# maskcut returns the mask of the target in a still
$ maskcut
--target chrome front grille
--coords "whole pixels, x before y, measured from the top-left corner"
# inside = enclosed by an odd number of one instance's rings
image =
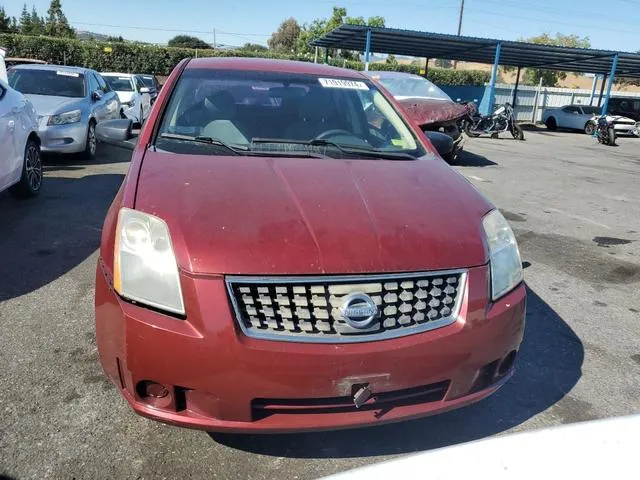
[[[456,320],[466,283],[465,271],[455,271],[386,275],[303,277],[247,277],[231,276],[226,279],[228,291],[241,329],[247,336],[280,341],[335,343],[371,341],[408,335],[448,325]],[[377,307],[377,315],[366,328],[357,327],[343,315],[343,310],[346,297],[355,293],[367,294]]]

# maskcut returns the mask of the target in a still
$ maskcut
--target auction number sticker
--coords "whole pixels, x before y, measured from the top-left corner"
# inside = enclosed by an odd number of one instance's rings
[[[325,88],[333,88],[353,90],[361,90],[368,91],[369,87],[364,82],[351,80],[339,79],[323,78],[319,78],[319,83]]]
[[[58,71],[56,71],[56,74],[60,76],[72,77],[77,78],[79,77],[79,74],[74,72]]]

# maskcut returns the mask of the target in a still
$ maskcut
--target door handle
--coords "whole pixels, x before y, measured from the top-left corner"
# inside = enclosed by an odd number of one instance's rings
[[[15,121],[13,120],[9,120],[7,126],[9,131],[14,131],[15,127]]]

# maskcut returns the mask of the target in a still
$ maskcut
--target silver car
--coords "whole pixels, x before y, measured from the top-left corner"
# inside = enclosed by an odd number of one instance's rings
[[[24,94],[32,103],[38,115],[39,134],[42,152],[73,153],[83,153],[86,158],[95,157],[97,146],[94,126],[101,121],[119,118],[120,104],[117,96],[98,73],[90,69],[51,65],[20,65],[9,69],[9,84],[16,90]]]

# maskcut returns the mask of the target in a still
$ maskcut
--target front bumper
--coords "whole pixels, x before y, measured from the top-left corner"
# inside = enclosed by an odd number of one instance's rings
[[[614,124],[614,129],[617,135],[624,135],[637,136],[639,135],[638,126],[633,124]]]
[[[140,122],[140,108],[137,104],[132,107],[128,107],[127,105],[123,104],[122,105],[122,110],[125,117],[132,120],[135,124]]]
[[[246,432],[282,432],[333,429],[384,423],[429,415],[453,409],[478,401],[496,391],[513,373],[512,361],[523,337],[526,295],[523,284],[494,304],[487,304],[488,270],[486,266],[469,269],[466,289],[458,320],[449,326],[419,334],[383,341],[349,344],[307,344],[252,339],[242,334],[232,313],[223,277],[181,276],[187,310],[187,320],[181,320],[122,301],[112,289],[109,274],[99,261],[96,280],[96,333],[101,362],[105,372],[137,413],[166,423],[215,431]],[[369,402],[359,410],[349,403],[355,389],[367,384],[379,400]],[[147,380],[166,386],[168,394],[162,398],[146,396],[141,388]]]
[[[44,152],[69,153],[76,153],[85,151],[88,127],[87,123],[83,122],[79,122],[63,125],[45,125],[43,120],[40,120],[39,135],[41,142],[41,150]]]

